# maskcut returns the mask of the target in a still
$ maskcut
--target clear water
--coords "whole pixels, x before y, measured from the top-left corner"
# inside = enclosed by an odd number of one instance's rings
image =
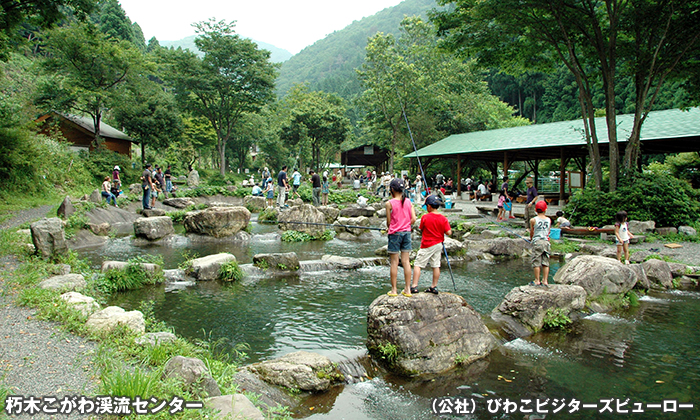
[[[328,393],[311,396],[293,411],[297,417],[341,419],[422,419],[432,417],[431,402],[434,397],[461,396],[477,401],[477,410],[466,418],[542,418],[525,414],[488,413],[486,403],[488,399],[554,399],[598,404],[601,399],[630,399],[628,410],[634,402],[657,403],[672,399],[685,403],[698,403],[700,395],[700,331],[700,292],[655,293],[641,299],[639,306],[623,313],[592,315],[580,321],[568,332],[541,333],[534,337],[509,341],[501,338],[502,346],[486,359],[443,376],[408,380],[371,371],[369,381],[338,387]],[[226,339],[232,344],[248,343],[250,362],[277,357],[293,351],[304,350],[320,353],[337,362],[364,357],[365,349],[367,308],[374,299],[389,290],[388,267],[372,267],[354,271],[325,273],[304,273],[300,276],[246,280],[238,284],[200,283],[188,289],[165,293],[162,286],[120,294],[111,303],[130,309],[136,308],[142,300],[154,300],[156,316],[174,328],[179,335],[196,338]],[[183,259],[184,252],[206,255],[216,252],[232,252],[243,263],[250,262],[254,254],[261,252],[297,252],[301,260],[318,259],[324,254],[364,257],[372,255],[387,240],[377,235],[367,242],[348,242],[335,239],[326,243],[281,243],[274,226],[253,224],[253,240],[245,246],[231,243],[192,244],[182,238],[168,246],[133,247],[129,239],[117,239],[98,249],[83,253],[97,265],[104,259],[124,259],[147,252],[163,254],[166,268],[175,268]],[[495,263],[479,262],[452,266],[457,290],[477,311],[486,316],[512,288],[530,281],[531,271],[525,261]],[[700,418],[699,409],[672,414],[655,411],[626,415],[635,418]],[[565,409],[556,415],[548,414],[546,418],[611,418],[620,416],[588,410],[571,414]],[[444,266],[439,287],[442,291],[454,291],[449,272]],[[424,272],[420,287],[428,287],[429,275]],[[553,264],[552,275],[560,265]]]

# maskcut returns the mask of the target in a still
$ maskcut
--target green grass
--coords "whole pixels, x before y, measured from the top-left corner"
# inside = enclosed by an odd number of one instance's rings
[[[543,325],[544,329],[551,329],[564,328],[571,324],[572,322],[565,309],[561,308],[549,308],[544,316]]]
[[[244,276],[244,274],[235,260],[232,260],[222,264],[219,270],[219,279],[223,281],[237,281],[241,280]]]
[[[555,253],[565,254],[578,252],[580,249],[580,244],[574,241],[572,241],[565,239],[560,240],[562,241],[551,241],[551,251]]]

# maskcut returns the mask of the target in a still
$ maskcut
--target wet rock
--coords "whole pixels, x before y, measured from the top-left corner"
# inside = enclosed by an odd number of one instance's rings
[[[96,235],[101,236],[108,236],[110,232],[111,228],[111,226],[107,223],[93,224],[95,223],[87,223],[88,227],[91,232]]]
[[[492,312],[491,316],[494,321],[502,323],[505,330],[510,334],[517,337],[523,337],[542,330],[544,326],[545,317],[548,311],[559,311],[568,316],[584,308],[587,294],[583,287],[574,285],[550,285],[549,287],[539,286],[522,286],[513,288],[505,297],[503,301]]]
[[[325,223],[331,224],[336,221],[340,214],[340,210],[338,208],[329,206],[321,206],[316,208],[325,215]]]
[[[696,236],[697,234],[697,230],[690,226],[679,226],[678,229],[678,233],[683,235],[690,236]]]
[[[160,239],[170,234],[174,234],[174,230],[172,220],[169,216],[160,216],[158,217],[142,217],[133,222],[134,233],[136,237],[144,238],[152,241]]]
[[[341,233],[346,232],[351,234],[355,236],[359,236],[369,231],[367,229],[355,228],[351,228],[347,226],[357,226],[370,227],[370,219],[361,215],[360,217],[339,217],[334,224],[333,227],[337,233]]]
[[[622,264],[614,259],[598,256],[583,255],[573,259],[558,270],[554,278],[554,282],[562,284],[571,284],[578,285],[584,288],[587,294],[591,297],[596,297],[602,294],[618,294],[625,293],[633,288],[637,280],[635,272],[627,266]]]
[[[648,290],[651,288],[651,284],[647,277],[642,264],[630,264],[628,267],[633,270],[636,276],[637,280],[634,287],[636,289],[644,290]]]
[[[231,236],[246,228],[248,226],[251,216],[250,211],[244,207],[240,206],[232,207],[211,207],[201,211],[189,212],[184,219],[184,226],[186,231],[193,233],[212,236],[218,238]]]
[[[364,264],[362,260],[358,258],[328,255],[322,255],[322,261],[328,264],[328,270],[349,270],[361,268]]]
[[[253,264],[259,268],[282,271],[298,271],[300,264],[296,253],[292,252],[287,253],[261,254],[254,255]]]
[[[194,200],[188,197],[178,197],[176,198],[170,198],[163,200],[163,204],[168,206],[173,207],[180,209],[184,209],[191,206],[194,206],[195,204]]]
[[[129,267],[130,263],[126,262],[116,261],[104,261],[101,267],[101,272],[105,273],[110,270],[125,271]],[[162,273],[162,269],[160,265],[149,263],[139,263],[140,268],[146,273],[148,277],[152,279],[157,277],[158,275]]]
[[[384,357],[392,371],[404,375],[418,375],[444,372],[456,366],[458,357],[464,359],[459,362],[468,364],[486,356],[495,346],[495,340],[484,324],[479,314],[460,296],[442,292],[438,295],[424,293],[414,294],[411,298],[382,295],[375,299],[369,307],[367,320],[368,328],[367,346],[371,354],[378,360]],[[394,358],[385,351],[380,350],[390,344],[398,348],[398,355]]]
[[[464,243],[446,236],[445,235],[444,242],[444,246],[446,250],[448,255],[451,256],[455,255],[455,256],[464,254],[466,250]]]
[[[267,203],[265,197],[255,196],[244,196],[243,206],[247,208],[250,212],[259,212],[263,210],[267,207]]]
[[[43,289],[58,290],[71,291],[83,288],[87,286],[87,283],[81,274],[66,274],[64,275],[54,276],[44,280],[38,286]]]
[[[127,312],[123,308],[115,306],[111,306],[94,313],[87,320],[86,326],[91,332],[98,333],[109,332],[121,325],[124,326],[136,334],[143,334],[145,331],[145,322],[143,314],[139,311],[131,311]]]
[[[630,220],[628,223],[630,233],[635,235],[648,233],[653,232],[656,227],[655,221],[641,221]]]
[[[31,224],[30,226],[32,241],[38,255],[44,258],[52,259],[68,255],[68,247],[66,242],[63,223],[60,218],[45,218]]]
[[[660,228],[656,228],[655,231],[658,234],[663,236],[666,235],[678,233],[678,230],[674,227],[662,227]]]
[[[281,212],[278,216],[278,220],[279,228],[283,230],[291,230],[303,232],[313,236],[319,236],[323,234],[327,227],[324,225],[325,221],[325,215],[314,206],[306,204],[307,205],[296,206]],[[322,225],[318,225],[295,223],[288,223],[291,222],[305,222],[318,224]]]
[[[650,259],[642,264],[643,267],[648,279],[654,287],[669,288],[673,288],[672,274],[671,269],[668,263],[664,261],[656,259]]]
[[[269,409],[278,406],[296,406],[298,402],[297,400],[279,388],[261,380],[256,374],[250,371],[247,366],[238,370],[233,380],[237,384],[239,389],[244,389],[259,396],[259,402]]]
[[[501,238],[497,238],[479,241],[474,241],[468,240],[464,242],[468,253],[485,253],[506,258],[520,258],[530,255],[530,244],[521,239],[506,238],[502,237]]]
[[[142,216],[147,217],[154,217],[165,216],[166,214],[165,210],[161,209],[157,209],[153,208],[154,209],[146,209],[141,212]]]
[[[209,281],[219,279],[219,272],[222,265],[230,261],[236,261],[236,257],[234,255],[227,253],[220,253],[198,258],[193,260],[190,268],[186,272],[187,274],[192,276],[199,281]]]
[[[213,419],[236,419],[259,420],[265,420],[266,418],[262,412],[243,394],[234,394],[232,395],[226,395],[207,398],[204,402],[205,407],[213,410],[215,413]]]
[[[161,344],[165,344],[177,341],[177,338],[173,333],[167,332],[155,332],[153,333],[147,333],[140,337],[135,340],[135,343],[142,346],[156,346]]]
[[[213,397],[221,395],[219,387],[217,383],[212,377],[206,366],[201,359],[179,356],[175,356],[169,360],[165,365],[162,378],[167,379],[175,378],[184,382],[187,387],[195,388],[198,390],[206,392],[207,395]]]
[[[685,290],[697,288],[698,284],[698,280],[684,275],[684,276],[680,277],[678,281],[678,285],[679,289],[685,289]]]
[[[297,390],[313,392],[322,392],[327,390],[334,384],[343,380],[337,368],[327,357],[314,353],[303,351],[298,351],[273,360],[261,362],[248,366],[249,370],[266,382],[293,390]]]
[[[353,205],[345,208],[340,211],[340,217],[358,217],[362,216],[369,217],[373,217],[376,210],[372,207],[361,207],[357,205]],[[407,201],[409,204],[411,203]]]
[[[72,237],[66,241],[66,242],[70,249],[75,250],[85,248],[97,247],[105,244],[108,240],[108,238],[104,236],[98,236],[94,234],[88,230],[80,230]]]
[[[170,269],[168,270],[163,270],[163,275],[166,282],[181,282],[188,281],[184,270],[180,269]]]
[[[87,296],[77,292],[68,292],[61,295],[60,297],[65,301],[67,305],[81,312],[84,316],[88,316],[92,313],[100,310],[100,305],[96,302],[94,298]]]
[[[65,220],[69,218],[75,211],[75,208],[72,203],[69,196],[66,196],[63,201],[59,207],[57,211],[57,216]]]

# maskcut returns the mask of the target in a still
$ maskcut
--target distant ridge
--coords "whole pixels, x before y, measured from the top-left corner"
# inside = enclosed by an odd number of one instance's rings
[[[281,63],[286,61],[292,57],[292,54],[288,51],[274,46],[270,44],[254,40],[251,40],[256,43],[260,49],[264,49],[271,52],[271,61],[277,63]],[[201,55],[194,42],[196,35],[194,35],[175,41],[159,41],[160,45],[168,48],[170,47],[187,49]]]
[[[396,6],[385,9],[373,15],[354,22],[342,30],[336,31],[306,48],[283,63],[277,82],[277,95],[282,96],[296,83],[307,82],[312,89],[336,93],[345,98],[350,98],[361,90],[355,71],[364,61],[367,40],[378,32],[398,34],[400,21],[406,16],[420,15],[425,18],[428,11],[437,7],[435,0],[406,0]]]

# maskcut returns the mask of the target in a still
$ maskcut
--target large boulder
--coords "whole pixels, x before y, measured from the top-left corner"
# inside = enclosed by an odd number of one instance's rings
[[[650,259],[642,264],[647,277],[653,287],[672,288],[673,286],[672,272],[670,267],[667,262],[657,259]]]
[[[232,395],[224,395],[208,398],[204,402],[205,407],[214,411],[213,419],[235,419],[258,420],[265,420],[266,418],[262,412],[243,394],[234,394]]]
[[[284,271],[295,271],[299,269],[300,263],[297,254],[293,252],[287,253],[261,254],[254,255],[253,264],[259,268]]]
[[[96,190],[93,190],[88,199],[88,201],[96,204],[100,204],[104,199],[101,194],[99,189],[94,189]]]
[[[200,281],[209,281],[218,279],[221,266],[230,261],[236,261],[236,257],[234,255],[227,253],[219,253],[195,259],[191,261],[191,266],[186,270],[187,274]]]
[[[238,389],[243,389],[258,396],[258,405],[266,410],[273,409],[278,406],[296,406],[299,402],[297,399],[300,395],[293,395],[274,385],[265,382],[249,369],[249,365],[239,369],[236,373],[233,381],[238,387]]]
[[[68,247],[66,242],[63,223],[60,218],[45,218],[31,224],[30,227],[33,244],[36,250],[36,253],[44,258],[54,258],[67,256],[68,252]]]
[[[169,379],[174,378],[184,382],[187,387],[205,391],[207,395],[211,397],[220,396],[221,394],[218,384],[212,377],[203,361],[199,359],[181,356],[175,356],[165,364],[163,372],[163,379]]]
[[[136,219],[133,224],[135,236],[138,237],[147,239],[151,241],[160,239],[170,234],[174,234],[174,229],[172,219],[167,216],[160,216],[156,217],[143,217]]]
[[[249,210],[241,206],[233,206],[231,207],[211,207],[201,211],[189,212],[184,219],[184,227],[187,232],[211,236],[219,238],[231,236],[246,228],[250,222],[251,214]]]
[[[104,261],[101,267],[101,272],[105,273],[106,272],[111,270],[124,271],[129,267],[130,263],[126,262],[118,261]],[[138,263],[139,267],[145,272],[148,277],[152,279],[158,277],[163,271],[160,265],[155,264],[151,263]]]
[[[123,308],[115,306],[111,306],[94,313],[87,320],[86,326],[91,332],[98,333],[102,333],[111,331],[119,326],[124,326],[128,329],[137,334],[143,334],[145,331],[145,320],[142,312],[136,310],[127,312]]]
[[[697,230],[690,226],[679,226],[678,229],[678,233],[683,235],[690,236],[696,236],[697,234]]]
[[[109,224],[111,232],[121,236],[131,235],[134,231],[133,223],[140,217],[139,215],[121,208],[117,208],[112,206],[104,207],[100,207],[98,206],[86,212],[89,223],[97,225]]]
[[[96,302],[94,298],[87,296],[77,292],[68,292],[61,295],[61,299],[65,301],[67,305],[81,312],[84,316],[88,316],[93,313],[100,310],[100,305]]]
[[[75,208],[70,200],[69,196],[66,196],[63,201],[59,207],[57,211],[57,216],[65,220],[69,218],[75,211]]]
[[[343,233],[349,233],[355,236],[359,236],[363,234],[368,232],[368,229],[356,228],[348,227],[351,226],[357,226],[370,227],[370,219],[363,216],[357,217],[340,217],[334,222],[333,227],[338,234]]]
[[[324,214],[315,207],[308,204],[299,206],[295,206],[285,211],[281,212],[278,216],[278,220],[279,228],[283,230],[291,230],[303,232],[313,236],[321,236],[326,230]],[[294,223],[291,222],[305,222],[314,224]]]
[[[471,363],[486,356],[495,346],[495,340],[481,319],[480,315],[460,296],[449,293],[442,293],[438,295],[419,293],[410,298],[382,295],[375,299],[369,307],[367,320],[368,330],[367,348],[376,358],[383,358],[394,372],[404,375],[432,374],[446,371],[461,363]]]
[[[264,381],[274,385],[286,387],[287,389],[314,392],[320,392],[328,390],[330,386],[344,379],[335,365],[327,357],[317,354],[304,351],[298,351],[273,360],[256,363],[247,368],[254,373]]]
[[[349,270],[361,268],[364,264],[362,260],[358,258],[348,257],[343,256],[323,255],[321,260],[328,265],[328,269],[333,270]]]
[[[543,329],[546,316],[549,310],[569,316],[573,313],[579,311],[584,308],[586,300],[586,292],[581,286],[571,285],[551,285],[547,287],[539,286],[522,286],[513,288],[505,297],[503,301],[492,312],[491,316],[494,321],[501,323],[506,331],[513,336],[522,337],[535,333]]]
[[[189,188],[195,188],[199,186],[200,180],[198,172],[199,171],[193,170],[188,174],[187,180],[187,184]]]
[[[177,197],[175,198],[168,198],[163,201],[163,204],[169,206],[174,207],[180,209],[184,209],[191,206],[195,205],[194,199],[187,197]]]
[[[489,254],[506,258],[519,258],[524,257],[530,254],[530,247],[529,243],[521,239],[500,237],[479,241],[465,241],[466,248],[469,253],[478,252],[488,253]]]
[[[87,282],[81,274],[65,274],[51,277],[40,282],[38,286],[43,289],[68,291],[72,291],[83,288],[87,286]]]
[[[627,266],[634,271],[636,276],[637,280],[634,287],[636,289],[645,290],[649,290],[651,287],[651,283],[647,277],[642,264],[632,264]]]
[[[562,284],[571,284],[578,285],[584,288],[587,294],[591,297],[595,297],[605,294],[618,294],[625,293],[632,289],[637,281],[637,277],[634,271],[627,266],[614,259],[598,256],[581,255],[575,258],[559,269],[554,277],[554,282]]]
[[[244,196],[243,206],[247,208],[250,212],[259,212],[263,210],[267,207],[267,203],[265,197],[257,196]]]
[[[635,235],[640,235],[648,233],[653,232],[656,227],[655,221],[640,221],[630,220],[628,222],[629,232]]]
[[[357,205],[353,205],[345,208],[340,211],[340,217],[358,217],[362,216],[369,217],[373,217],[376,210],[372,207],[367,206],[363,207]],[[410,205],[409,201],[406,202]]]
[[[340,210],[334,207],[328,206],[321,206],[316,208],[325,215],[325,223],[331,224],[335,222],[339,216],[340,214]]]
[[[105,222],[105,223],[96,224],[92,223],[87,223],[88,229],[94,234],[100,236],[107,236],[110,234],[111,230],[111,226],[110,224]]]
[[[145,209],[141,211],[142,216],[147,217],[156,217],[165,216],[166,214],[165,210],[161,209],[151,208],[153,209]]]
[[[668,263],[673,278],[681,277],[685,275],[688,270],[688,266],[684,264],[680,263]]]

